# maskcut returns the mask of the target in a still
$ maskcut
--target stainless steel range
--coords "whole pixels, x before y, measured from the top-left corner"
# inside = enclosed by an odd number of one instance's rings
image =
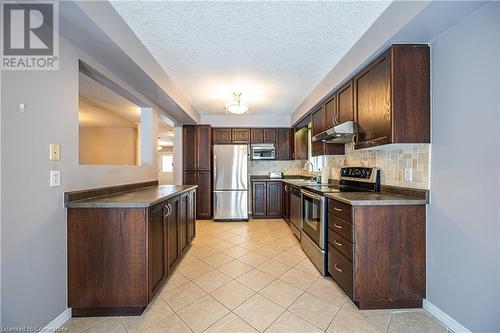
[[[341,168],[339,185],[305,185],[301,187],[302,201],[302,229],[301,246],[314,264],[323,275],[326,275],[327,269],[327,222],[328,202],[324,195],[325,193],[346,192],[378,192],[380,187],[380,170],[377,168],[353,167]]]

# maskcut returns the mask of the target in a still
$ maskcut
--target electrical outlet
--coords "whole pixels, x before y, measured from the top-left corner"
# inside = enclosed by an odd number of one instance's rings
[[[58,144],[50,144],[49,147],[49,160],[53,160],[56,161],[60,160],[60,145]]]
[[[60,170],[50,170],[50,187],[58,187],[61,185],[61,181]]]
[[[404,175],[404,180],[407,181],[412,181],[412,169],[410,168],[405,168]]]

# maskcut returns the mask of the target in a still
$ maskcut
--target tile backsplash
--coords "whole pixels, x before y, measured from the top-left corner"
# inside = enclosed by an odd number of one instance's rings
[[[380,146],[359,150],[354,150],[353,144],[346,144],[346,154],[341,156],[325,156],[314,158],[314,162],[318,168],[323,168],[326,164],[330,169],[330,178],[335,179],[339,179],[340,168],[347,166],[362,166],[377,167],[381,169],[381,184],[386,185],[398,186],[423,189],[429,189],[430,183],[430,178],[429,174],[430,166],[430,156],[431,144],[395,144]],[[305,161],[264,161],[250,161],[248,166],[249,170],[249,175],[263,175],[267,174],[271,171],[282,172],[289,175],[299,175],[304,172],[303,168]],[[412,168],[412,181],[404,181],[404,173],[406,168]]]
[[[248,164],[248,171],[249,175],[266,175],[270,172],[282,172],[288,175],[299,175],[303,173],[303,166],[305,161],[301,160],[285,161],[261,160],[250,160]]]
[[[346,166],[360,166],[377,167],[381,169],[381,184],[424,189],[429,189],[430,179],[429,175],[430,165],[430,144],[396,144],[380,146],[372,148],[359,150],[354,150],[354,144],[346,144],[346,154],[342,156],[326,156],[319,160],[322,165],[328,165],[331,169],[331,178],[338,179],[340,172],[340,168]],[[408,181],[404,180],[404,173],[406,168],[412,168],[412,180]]]

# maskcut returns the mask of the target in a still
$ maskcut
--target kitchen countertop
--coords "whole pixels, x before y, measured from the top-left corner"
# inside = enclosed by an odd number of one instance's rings
[[[428,204],[428,200],[409,196],[380,192],[376,193],[368,192],[340,192],[338,193],[326,193],[325,197],[337,200],[351,205],[357,206],[390,205],[424,205]]]
[[[158,203],[199,187],[196,185],[157,185],[119,193],[91,198],[81,200],[69,201],[66,203],[66,207],[71,208],[146,208]]]

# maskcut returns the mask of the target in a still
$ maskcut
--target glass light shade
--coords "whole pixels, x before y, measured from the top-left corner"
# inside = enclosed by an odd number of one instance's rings
[[[227,111],[236,114],[242,114],[248,111],[249,109],[249,105],[242,103],[232,103],[234,104],[229,104],[225,107]]]

